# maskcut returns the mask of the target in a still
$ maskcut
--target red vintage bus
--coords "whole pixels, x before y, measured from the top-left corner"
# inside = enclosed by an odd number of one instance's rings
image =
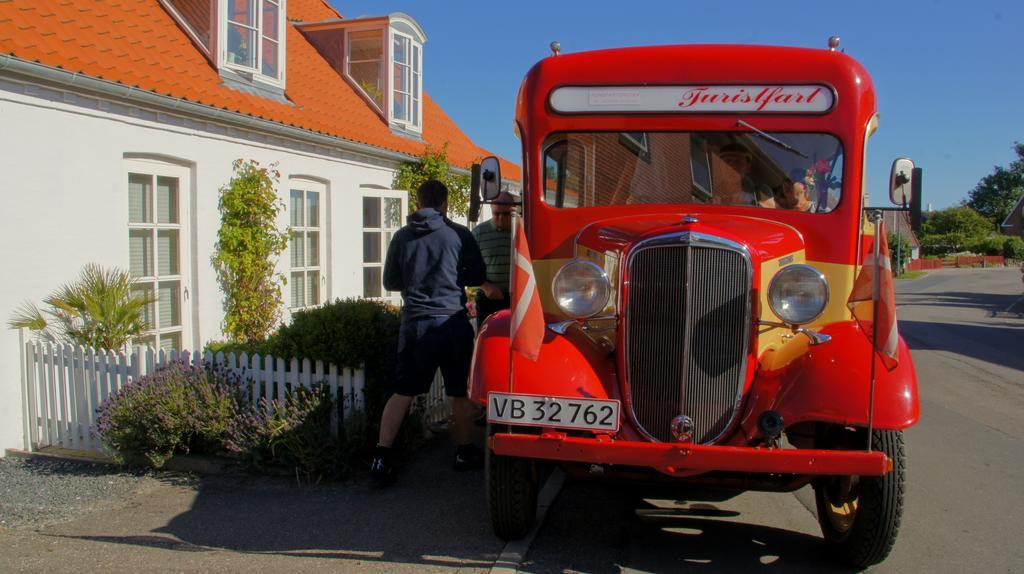
[[[494,314],[480,330],[471,380],[471,397],[488,408],[488,500],[494,528],[502,538],[521,537],[532,525],[541,470],[553,461],[575,475],[783,492],[813,484],[824,538],[837,557],[860,567],[882,561],[894,544],[903,506],[905,461],[902,432],[920,418],[914,365],[902,339],[893,344],[894,367],[882,365],[847,302],[875,233],[866,216],[865,154],[878,120],[874,87],[864,67],[836,49],[837,41],[827,49],[718,45],[643,47],[550,56],[531,68],[520,89],[516,119],[524,163],[522,219],[546,326],[537,360],[510,351],[510,313]],[[905,203],[913,186],[912,161],[895,162],[890,195]],[[492,157],[483,161],[483,201],[497,195],[498,163]]]

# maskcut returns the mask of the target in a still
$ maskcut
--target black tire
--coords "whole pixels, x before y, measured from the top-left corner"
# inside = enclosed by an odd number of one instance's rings
[[[498,455],[487,449],[485,461],[486,491],[490,515],[495,534],[506,541],[520,538],[527,534],[533,526],[536,515],[539,481],[536,464],[534,460]]]
[[[816,482],[814,487],[818,518],[829,554],[844,563],[860,568],[865,568],[879,563],[887,557],[894,545],[898,534],[903,509],[905,488],[905,451],[902,431],[872,431],[872,448],[884,452],[893,462],[893,471],[883,476],[825,477]]]

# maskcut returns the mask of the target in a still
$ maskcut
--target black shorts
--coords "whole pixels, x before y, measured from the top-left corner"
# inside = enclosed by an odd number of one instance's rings
[[[397,395],[416,396],[429,391],[436,371],[441,370],[447,396],[465,398],[474,343],[474,331],[465,314],[460,313],[449,317],[426,317],[402,322],[399,336],[394,390]]]

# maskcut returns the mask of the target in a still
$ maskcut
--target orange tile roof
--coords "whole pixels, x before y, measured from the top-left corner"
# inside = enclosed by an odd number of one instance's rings
[[[287,76],[286,95],[291,105],[226,87],[217,72],[157,0],[0,0],[0,55],[8,54],[24,59],[190,101],[418,157],[424,150],[425,144],[393,133],[388,125],[322,57],[290,21],[287,27]],[[450,163],[463,168],[489,153],[472,142],[431,97],[424,93],[422,138],[437,149],[447,144]],[[323,0],[288,0],[288,19],[310,22],[341,17]],[[514,180],[521,178],[519,166],[503,160],[503,177]]]

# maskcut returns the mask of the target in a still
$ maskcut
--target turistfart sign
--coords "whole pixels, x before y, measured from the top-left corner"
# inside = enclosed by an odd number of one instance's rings
[[[824,85],[734,85],[726,86],[690,85],[686,86],[614,86],[563,87],[555,89],[550,96],[550,105],[554,111],[564,113],[822,113],[829,111],[834,103],[833,91]]]

